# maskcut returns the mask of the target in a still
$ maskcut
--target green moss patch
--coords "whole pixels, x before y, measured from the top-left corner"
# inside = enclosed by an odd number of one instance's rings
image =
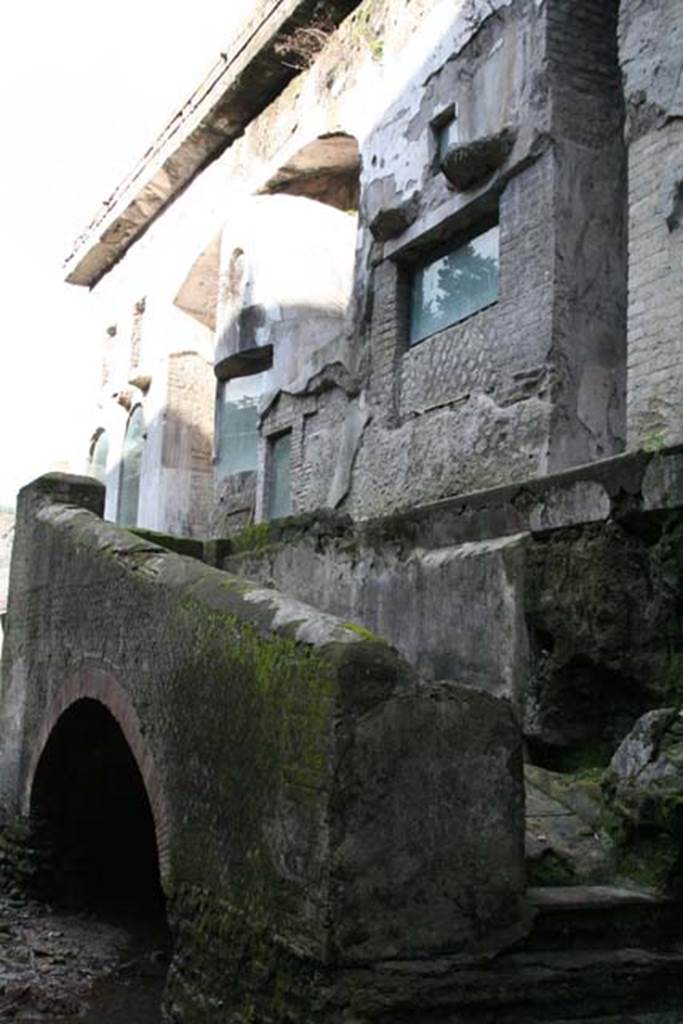
[[[183,555],[202,560],[204,544],[202,540],[168,534],[141,528],[132,528],[128,531],[143,539],[154,543],[167,550]]]

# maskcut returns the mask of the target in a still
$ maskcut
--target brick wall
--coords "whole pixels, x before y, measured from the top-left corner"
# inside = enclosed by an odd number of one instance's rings
[[[562,137],[587,147],[602,148],[610,135],[621,132],[623,116],[617,40],[618,0],[554,0],[546,4],[546,45],[552,83],[552,126]]]
[[[681,75],[681,53],[683,49],[683,11],[678,0],[662,0],[656,4],[646,4],[633,0],[621,0],[619,40],[626,103],[629,156],[628,431],[628,446],[656,449],[665,443],[680,441],[683,436],[683,194],[683,82]]]

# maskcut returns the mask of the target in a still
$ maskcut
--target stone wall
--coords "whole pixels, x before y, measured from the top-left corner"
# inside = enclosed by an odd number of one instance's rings
[[[520,733],[507,702],[456,683],[425,684],[395,651],[365,630],[101,521],[102,488],[88,479],[54,475],[39,479],[20,492],[2,685],[0,768],[3,804],[12,812],[30,810],[34,777],[46,743],[63,713],[81,699],[98,700],[117,721],[141,771],[153,814],[161,872],[175,943],[167,1001],[187,1022],[223,1021],[228,1010],[277,1018],[280,999],[301,1011],[294,1019],[341,1021],[359,990],[343,966],[405,960],[445,950],[466,953],[509,941],[523,929],[523,806]],[[362,995],[372,1002],[372,969]]]
[[[357,518],[595,459],[623,449],[625,436],[625,201],[619,182],[624,182],[623,116],[616,42],[616,4],[592,5],[577,18],[574,9],[559,1],[537,10],[522,4],[501,4],[494,16],[465,5],[450,27],[450,40],[430,53],[420,78],[409,79],[364,140],[356,301],[352,358],[364,389],[365,421],[359,435],[341,506]],[[407,343],[407,280],[415,261],[491,218],[500,223],[500,294],[496,304],[410,348]],[[496,172],[481,173],[465,188],[454,188],[440,171],[435,155],[435,124],[455,99],[464,160],[481,139],[506,130],[515,142]],[[333,441],[347,425],[342,401],[324,392],[316,401],[315,434]],[[328,443],[310,454],[319,495],[325,493],[337,466]],[[296,511],[316,507],[304,487],[294,503]],[[276,415],[280,429],[288,417],[281,406]],[[589,45],[579,49],[575,40],[587,33]],[[271,430],[272,406],[264,418],[264,430]]]
[[[343,617],[357,620],[389,640],[426,678],[461,678],[491,693],[508,695],[514,702],[534,758],[550,768],[606,763],[617,744],[643,710],[683,699],[683,622],[680,611],[683,574],[681,534],[683,501],[683,455],[679,447],[659,454],[624,456],[548,478],[450,500],[355,526],[347,517],[316,515],[252,529],[234,540],[222,563],[232,571],[274,586]]]

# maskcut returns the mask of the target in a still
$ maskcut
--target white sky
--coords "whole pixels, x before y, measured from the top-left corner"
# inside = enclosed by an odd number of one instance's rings
[[[82,468],[91,422],[93,391],[99,374],[99,324],[89,323],[88,290],[63,284],[61,266],[73,239],[138,158],[227,43],[234,28],[252,7],[252,0],[191,0],[120,0],[114,5],[98,0],[20,0],[3,16],[0,34],[0,89],[5,101],[1,125],[0,218],[0,325],[0,504],[12,504],[18,487],[49,468]]]

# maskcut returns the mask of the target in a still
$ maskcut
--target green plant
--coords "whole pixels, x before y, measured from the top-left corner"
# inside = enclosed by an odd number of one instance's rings
[[[644,433],[642,437],[642,449],[646,452],[650,452],[655,453],[661,451],[665,446],[666,442],[663,430],[659,430],[651,429]]]
[[[384,41],[380,33],[383,27],[379,22],[378,14],[384,10],[384,0],[366,0],[351,22],[351,42],[359,48],[367,48],[375,61],[381,61],[384,53]]]

